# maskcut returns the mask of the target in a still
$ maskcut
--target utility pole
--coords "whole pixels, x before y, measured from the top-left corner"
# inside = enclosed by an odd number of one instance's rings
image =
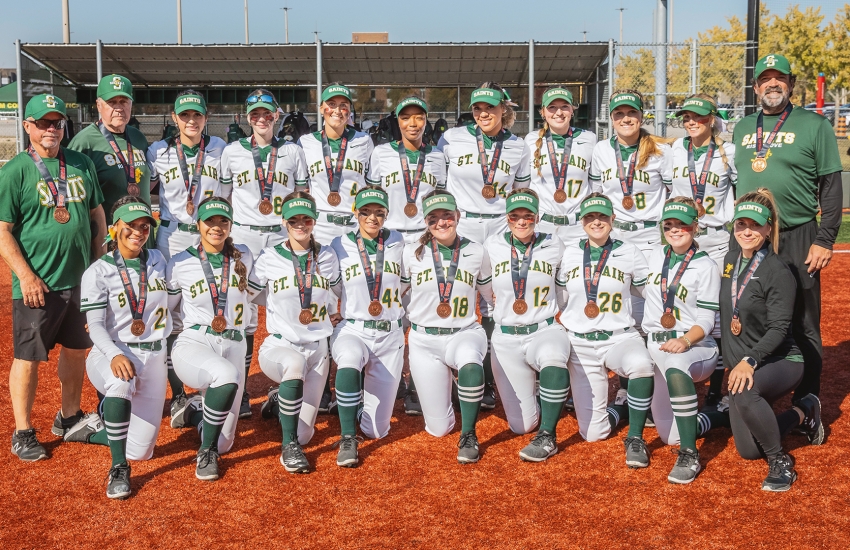
[[[757,61],[759,45],[760,7],[760,0],[748,0],[747,31],[747,43],[745,67],[745,114],[748,115],[754,113],[756,109],[756,98],[752,85],[754,78],[754,67]]]
[[[288,26],[288,11],[292,8],[290,8],[286,6],[282,8],[280,8],[284,11],[285,17],[285,43],[289,45]]]
[[[619,19],[619,43],[623,43],[623,12],[628,8],[621,7],[620,8],[616,8],[616,10],[620,12]]]
[[[674,0],[668,0],[668,20],[669,22],[668,43],[674,43],[674,33],[673,35],[674,27]]]
[[[69,9],[69,0],[63,0],[62,3],[63,30],[63,41],[66,45],[70,43],[70,32]]]
[[[182,33],[182,0],[177,0],[177,44],[183,44]]]
[[[249,19],[248,0],[244,0],[244,16],[245,38],[245,44],[248,45],[249,43]]]
[[[667,89],[667,33],[668,27],[667,14],[668,0],[657,0],[655,14],[655,74],[654,110],[655,114],[655,134],[662,137],[666,137],[666,111]]]

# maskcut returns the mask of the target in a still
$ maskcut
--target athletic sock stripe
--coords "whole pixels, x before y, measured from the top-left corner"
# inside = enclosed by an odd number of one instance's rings
[[[629,402],[644,403],[650,403],[652,400],[652,396],[646,398],[642,398],[636,397],[628,393],[627,397]]]
[[[343,392],[338,389],[337,388],[336,393],[337,399],[345,397],[358,397],[362,395],[362,389],[361,391],[353,392]]]
[[[561,397],[565,398],[568,392],[568,389],[558,390],[549,389],[541,387],[539,390],[541,396],[545,395],[552,398],[556,398]]]
[[[278,403],[282,405],[293,406],[300,405],[303,401],[303,397],[295,400],[289,400],[283,399],[278,396]]]
[[[122,436],[126,439],[129,429],[127,426],[127,428],[119,429],[112,430],[108,428],[106,430],[107,436],[110,438],[118,438]]]
[[[115,428],[119,428],[129,426],[130,422],[129,420],[125,422],[115,422],[105,421],[104,419],[104,425],[108,428],[110,427]]]
[[[213,420],[213,423],[223,423],[230,411],[218,411],[210,409],[205,407],[203,410],[203,415],[206,420],[208,418]]]
[[[670,397],[671,403],[678,403],[687,402],[691,401],[696,402],[697,398],[696,394],[690,394],[690,395],[674,397]]]
[[[694,410],[685,412],[681,412],[675,411],[673,413],[675,418],[676,417],[688,417],[695,416],[699,413],[698,412],[695,408]]]
[[[542,394],[541,393],[540,398],[541,401],[545,401],[551,403],[561,403],[565,401],[566,397],[565,395],[561,397],[557,398],[550,398]]]
[[[702,413],[698,413],[697,417],[698,425],[698,435],[702,435],[708,432],[711,428],[711,422],[709,418],[706,414]]]
[[[608,407],[606,410],[607,414],[613,417],[615,421],[615,424],[619,424],[620,420],[620,416],[617,410],[612,407]]]
[[[476,386],[472,386],[458,385],[458,390],[461,391],[471,392],[475,392],[480,390],[483,391],[485,386],[483,383],[482,385]]]

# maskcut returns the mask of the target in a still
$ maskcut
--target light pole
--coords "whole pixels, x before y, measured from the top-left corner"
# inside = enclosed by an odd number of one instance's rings
[[[63,0],[62,3],[63,30],[63,41],[66,45],[70,43],[70,33],[69,10],[69,0]]]
[[[245,44],[248,45],[249,43],[249,21],[248,0],[244,0],[244,15],[245,37]]]
[[[182,0],[177,0],[177,44],[183,44],[182,35]]]
[[[620,8],[615,9],[620,12],[619,19],[619,42],[622,43],[623,41],[623,13],[627,8],[622,7]]]
[[[286,7],[280,8],[284,11],[285,15],[285,43],[289,45],[288,28],[288,12],[291,8],[284,6]]]

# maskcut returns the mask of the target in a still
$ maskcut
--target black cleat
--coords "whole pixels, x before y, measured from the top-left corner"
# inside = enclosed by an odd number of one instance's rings
[[[77,411],[75,414],[67,418],[62,418],[61,410],[57,412],[51,431],[55,436],[63,437],[67,431],[80,421],[85,416],[82,410]]]

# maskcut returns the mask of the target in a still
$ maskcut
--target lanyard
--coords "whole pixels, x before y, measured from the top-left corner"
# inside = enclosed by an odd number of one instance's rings
[[[793,105],[789,102],[778,119],[773,129],[764,142],[763,141],[763,110],[760,110],[757,117],[756,138],[756,142],[757,158],[764,158],[771,145],[793,109]]]
[[[437,280],[440,304],[450,302],[453,285],[455,281],[457,268],[458,268],[461,245],[460,239],[457,236],[452,246],[452,253],[448,273],[448,277],[445,276],[442,260],[442,255],[440,251],[438,242],[432,238],[431,243],[432,254],[436,278]]]
[[[555,147],[549,129],[546,133],[546,139],[550,162],[551,167],[555,184],[557,190],[563,190],[565,186],[567,173],[573,138],[573,128],[570,127],[568,133],[564,136],[565,144],[562,159],[560,165],[556,165]]]
[[[418,195],[421,178],[425,162],[425,151],[427,147],[424,140],[420,146],[416,172],[412,182],[409,171],[409,165],[406,150],[402,141],[398,142],[398,149],[407,200],[407,202],[411,204],[415,202]]]
[[[738,288],[738,281],[742,254],[739,254],[732,276],[731,292],[732,298],[732,319],[736,321],[739,317],[738,303],[748,283],[751,279],[754,273],[766,255],[766,250],[763,248],[755,253],[751,259],[745,277]]]
[[[144,312],[147,294],[146,252],[143,250],[139,257],[140,263],[138,299],[134,290],[127,266],[119,250],[116,248],[113,252],[113,257],[120,276],[131,311],[133,320],[137,320],[141,319]]]
[[[224,317],[226,308],[228,285],[229,287],[230,265],[230,256],[224,255],[223,259],[220,285],[216,285],[214,274],[206,253],[202,244],[197,247],[198,254],[210,292],[214,311],[214,316],[219,317]]]
[[[628,168],[628,172],[624,174],[624,166],[619,142],[615,135],[613,142],[614,146],[615,156],[617,164],[618,176],[624,196],[628,196],[632,195],[633,189],[633,183],[636,165],[639,154],[641,138],[639,136],[636,150],[631,157]]]
[[[201,139],[198,152],[195,163],[194,171],[190,178],[188,169],[186,156],[181,142],[179,136],[175,140],[175,146],[177,153],[179,165],[186,189],[188,193],[187,203],[191,203],[194,197],[201,178],[203,167],[203,162],[205,154],[205,141],[203,137]]]
[[[690,262],[697,251],[696,247],[692,245],[689,249],[681,263],[672,281],[670,281],[668,288],[669,263],[673,250],[671,246],[667,250],[661,274],[661,291],[664,313],[668,314],[672,312],[676,293],[679,284]]]
[[[591,246],[589,240],[585,241],[583,259],[585,288],[588,302],[595,302],[597,298],[600,278],[613,247],[613,241],[609,238],[602,248],[602,252],[594,271],[591,268]]]
[[[34,162],[40,174],[47,185],[56,208],[65,208],[65,204],[67,196],[66,165],[64,154],[61,147],[58,154],[59,166],[59,181],[57,185],[42,159],[36,152],[31,144],[26,151]]]
[[[252,154],[256,171],[257,178],[260,186],[261,200],[266,201],[270,200],[276,164],[278,148],[278,143],[276,139],[273,139],[268,164],[268,170],[265,174],[263,167],[260,150],[257,144],[254,135],[251,139]]]
[[[290,241],[286,241],[285,245],[289,250],[298,287],[300,302],[302,310],[309,309],[312,299],[312,293],[313,275],[315,271],[315,267],[316,259],[314,258],[312,248],[307,251],[306,271],[301,269],[300,260],[299,256],[295,254],[291,247]]]
[[[535,238],[528,244],[521,263],[520,263],[516,247],[514,245],[514,238],[511,234],[511,268],[512,282],[515,298],[517,300],[523,300],[524,298],[528,272],[532,256],[532,252],[535,242]]]
[[[379,302],[384,264],[384,231],[381,230],[377,238],[376,265],[373,273],[369,259],[369,255],[360,231],[357,232],[356,238],[359,254],[371,301],[374,302]]]
[[[133,147],[128,135],[125,130],[122,136],[126,142],[127,148],[127,156],[124,155],[117,143],[112,132],[108,130],[100,119],[96,123],[100,131],[113,150],[119,162],[122,164],[128,184],[135,185],[140,181],[140,171],[135,170]]]
[[[328,178],[329,188],[331,192],[338,192],[340,188],[342,179],[342,173],[348,144],[347,129],[343,134],[335,166],[331,160],[332,151],[328,139],[324,130],[321,132],[324,162]]]
[[[695,170],[694,146],[692,140],[689,141],[688,152],[688,157],[689,179],[693,198],[698,205],[702,203],[704,198],[707,178],[709,172],[709,168],[717,145],[712,138],[709,143],[702,169],[698,181]]]
[[[493,195],[486,198],[495,198],[495,189],[493,186],[497,166],[502,152],[503,142],[501,139],[503,131],[493,141],[494,150],[493,151],[493,157],[488,165],[487,156],[483,135],[480,127],[476,126],[476,137],[479,154],[479,161],[485,186],[485,188],[493,188]]]

